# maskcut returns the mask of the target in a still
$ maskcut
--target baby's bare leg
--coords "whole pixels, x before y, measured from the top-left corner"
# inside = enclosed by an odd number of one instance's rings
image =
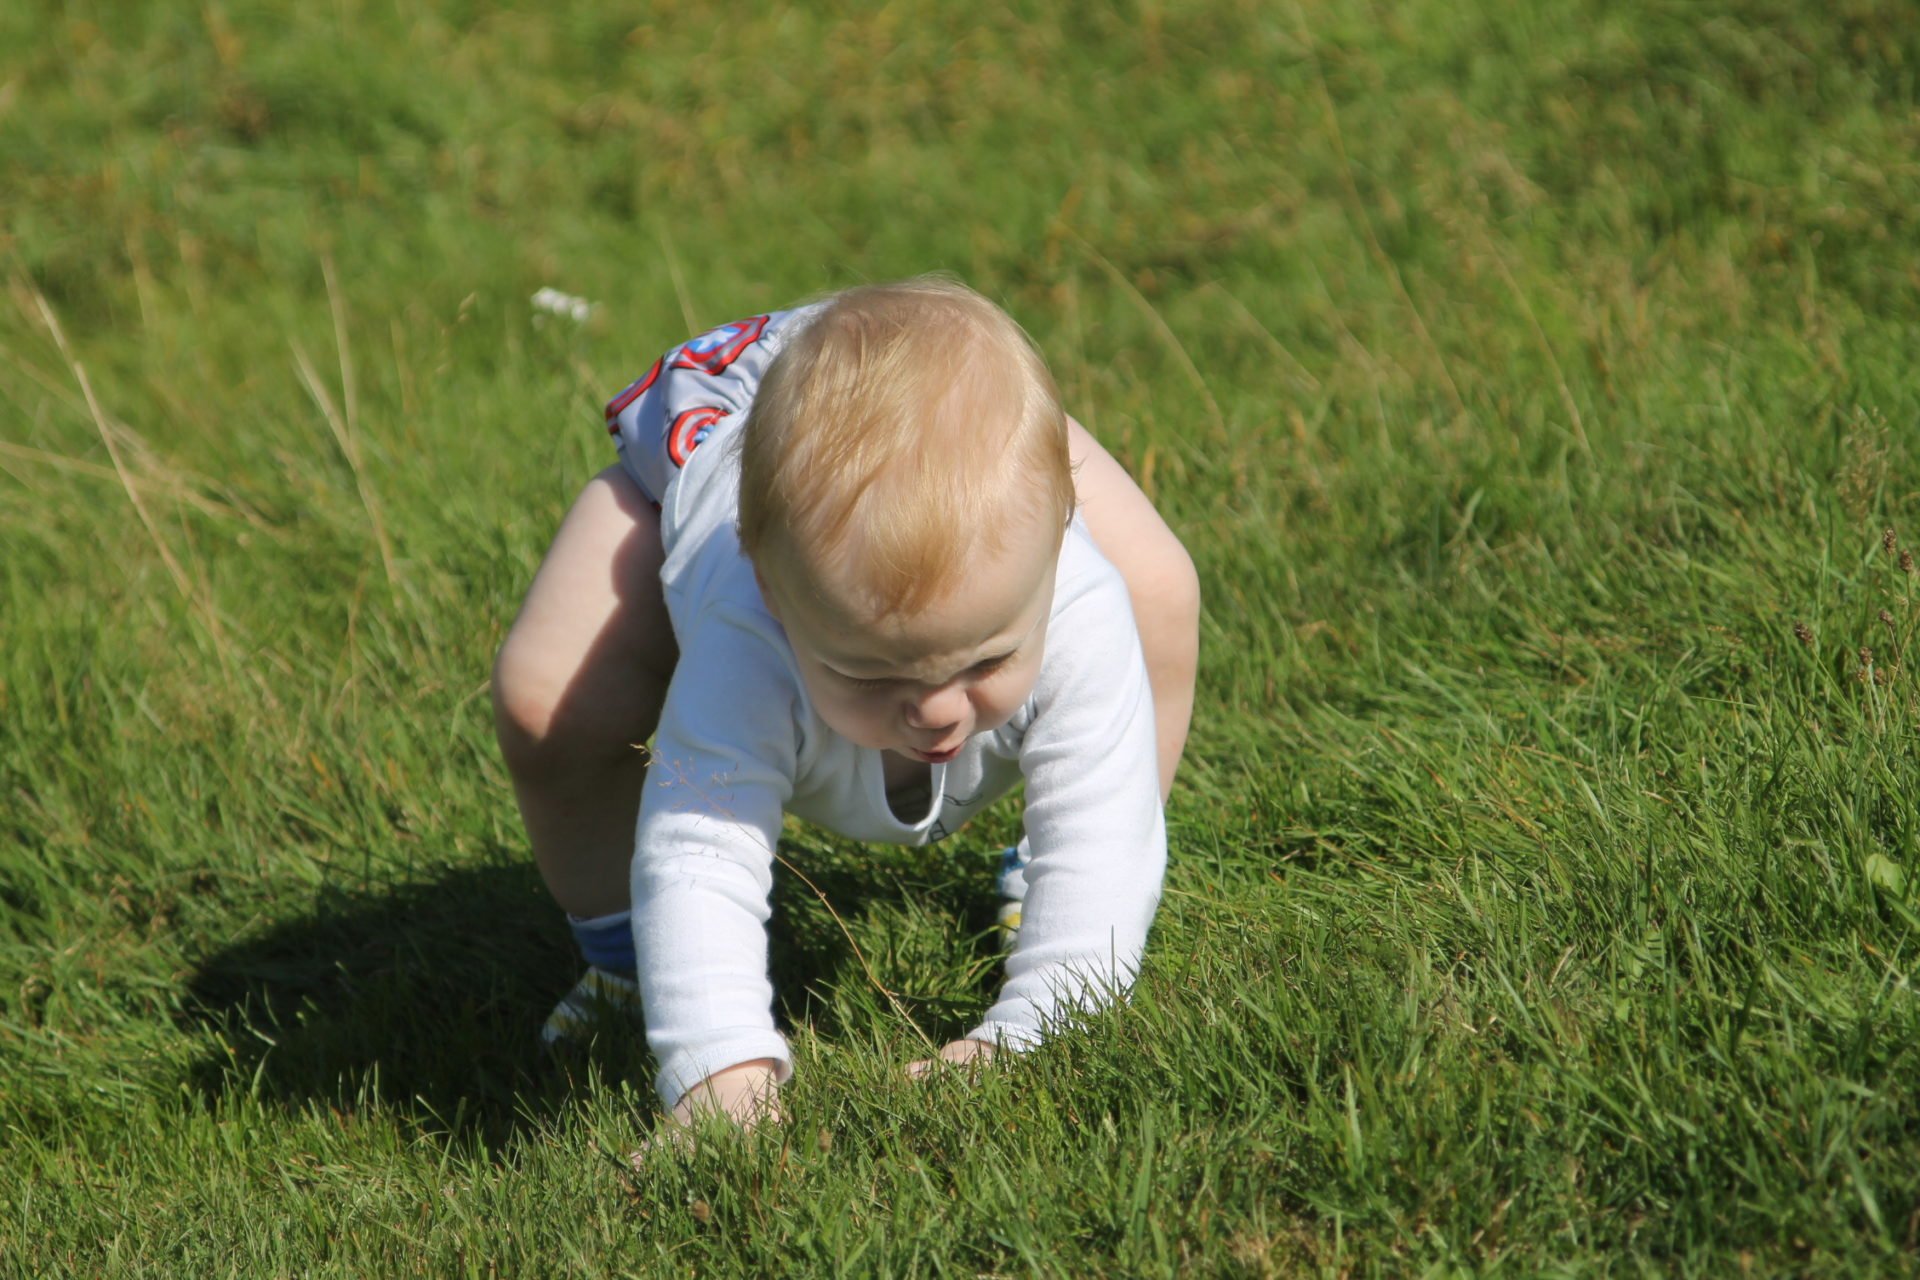
[[[496,730],[538,867],[557,904],[574,916],[595,917],[627,908],[628,871],[645,768],[639,746],[652,734],[678,656],[658,577],[663,557],[658,514],[632,479],[616,465],[591,480],[566,516],[497,657],[492,682]]]
[[[1198,651],[1199,586],[1197,575],[1185,549],[1127,473],[1078,423],[1069,419],[1070,453],[1076,468],[1076,491],[1086,524],[1100,550],[1119,571],[1128,588],[1148,670],[1154,702],[1162,798],[1167,797],[1185,745],[1193,704]]]

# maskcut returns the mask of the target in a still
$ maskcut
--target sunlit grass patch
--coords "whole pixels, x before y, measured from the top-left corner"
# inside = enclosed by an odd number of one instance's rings
[[[1911,982],[1920,912],[1915,466],[1919,31],[1902,5],[1442,4],[826,12],[342,3],[14,7],[0,15],[0,1257],[23,1274],[656,1274],[1902,1273],[1920,1248],[1920,1013]],[[1169,815],[1172,863],[1147,967],[1132,1003],[989,1075],[909,1085],[900,1067],[977,1016],[996,983],[991,866],[1018,821],[1009,805],[932,852],[864,849],[793,828],[776,885],[776,987],[800,1062],[783,1129],[633,1164],[655,1120],[644,1045],[614,1034],[563,1060],[535,1049],[538,1022],[576,974],[564,931],[529,862],[488,724],[487,666],[565,503],[607,458],[599,404],[686,332],[845,283],[947,268],[1006,304],[1046,351],[1074,413],[1131,469],[1193,551],[1208,606],[1194,740]],[[545,288],[594,304],[578,324],[535,302]]]

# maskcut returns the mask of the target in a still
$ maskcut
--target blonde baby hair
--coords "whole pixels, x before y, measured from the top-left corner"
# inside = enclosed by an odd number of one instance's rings
[[[929,276],[852,288],[836,294],[770,364],[751,407],[741,442],[740,537],[744,551],[771,579],[770,558],[784,556],[816,582],[825,567],[853,558],[851,577],[875,619],[914,612],[946,591],[975,552],[999,553],[1008,527],[1025,527],[1035,509],[1063,533],[1075,503],[1065,415],[1053,379],[1029,338],[1004,310],[955,280]]]

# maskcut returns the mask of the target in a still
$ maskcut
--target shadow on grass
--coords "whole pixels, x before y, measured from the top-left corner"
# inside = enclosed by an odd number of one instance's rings
[[[579,975],[579,963],[563,921],[531,866],[501,862],[453,869],[430,881],[323,887],[308,911],[242,937],[201,960],[189,981],[183,1019],[208,1039],[209,1051],[190,1071],[189,1087],[210,1101],[247,1092],[291,1107],[359,1105],[363,1099],[417,1119],[424,1131],[491,1146],[562,1111],[592,1078],[634,1080],[646,1096],[654,1067],[638,1028],[609,1028],[583,1051],[553,1056],[540,1048],[537,1033],[547,1012]],[[784,868],[776,872],[772,953],[781,1022],[808,1020],[829,1033],[861,1022],[859,990],[870,985],[847,937],[806,886]],[[790,853],[844,916],[870,922],[910,908],[983,929],[993,912],[990,881],[984,874],[954,876],[941,858],[922,875],[887,873],[907,851],[889,851],[881,869],[801,849]],[[979,992],[958,991],[908,1003],[917,1021],[932,1034],[949,1034]],[[952,947],[977,950],[979,941],[955,935]]]
[[[526,1120],[549,1114],[563,1103],[581,1072],[543,1057],[536,1040],[541,1017],[577,975],[565,926],[530,865],[487,864],[450,870],[435,879],[397,884],[324,886],[305,912],[245,935],[203,959],[188,983],[186,1017],[211,1034],[209,1053],[192,1069],[191,1086],[208,1099],[250,1092],[294,1106],[376,1100],[454,1137],[499,1141]]]

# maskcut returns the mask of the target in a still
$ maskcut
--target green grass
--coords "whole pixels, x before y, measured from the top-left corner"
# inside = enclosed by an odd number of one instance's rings
[[[1920,581],[1881,540],[1920,541],[1920,26],[1897,0],[1692,2],[871,6],[844,13],[558,3],[26,4],[0,8],[0,1271],[9,1274],[1908,1274],[1920,1272],[1920,669]],[[948,268],[1006,304],[1044,346],[1075,411],[1135,473],[1194,552],[1208,603],[1194,740],[1170,814],[1169,890],[1135,1001],[977,1084],[900,1080],[921,1039],[962,1029],[994,987],[989,860],[1018,817],[1005,807],[932,854],[860,850],[797,828],[790,840],[902,1007],[881,997],[828,913],[790,877],[777,890],[778,979],[801,1061],[785,1130],[627,1167],[653,1116],[644,1049],[628,1041],[548,1064],[531,1037],[574,963],[528,859],[488,724],[486,667],[562,510],[607,453],[598,404],[685,332],[846,283]],[[584,328],[534,315],[527,298],[550,284],[601,304]]]

